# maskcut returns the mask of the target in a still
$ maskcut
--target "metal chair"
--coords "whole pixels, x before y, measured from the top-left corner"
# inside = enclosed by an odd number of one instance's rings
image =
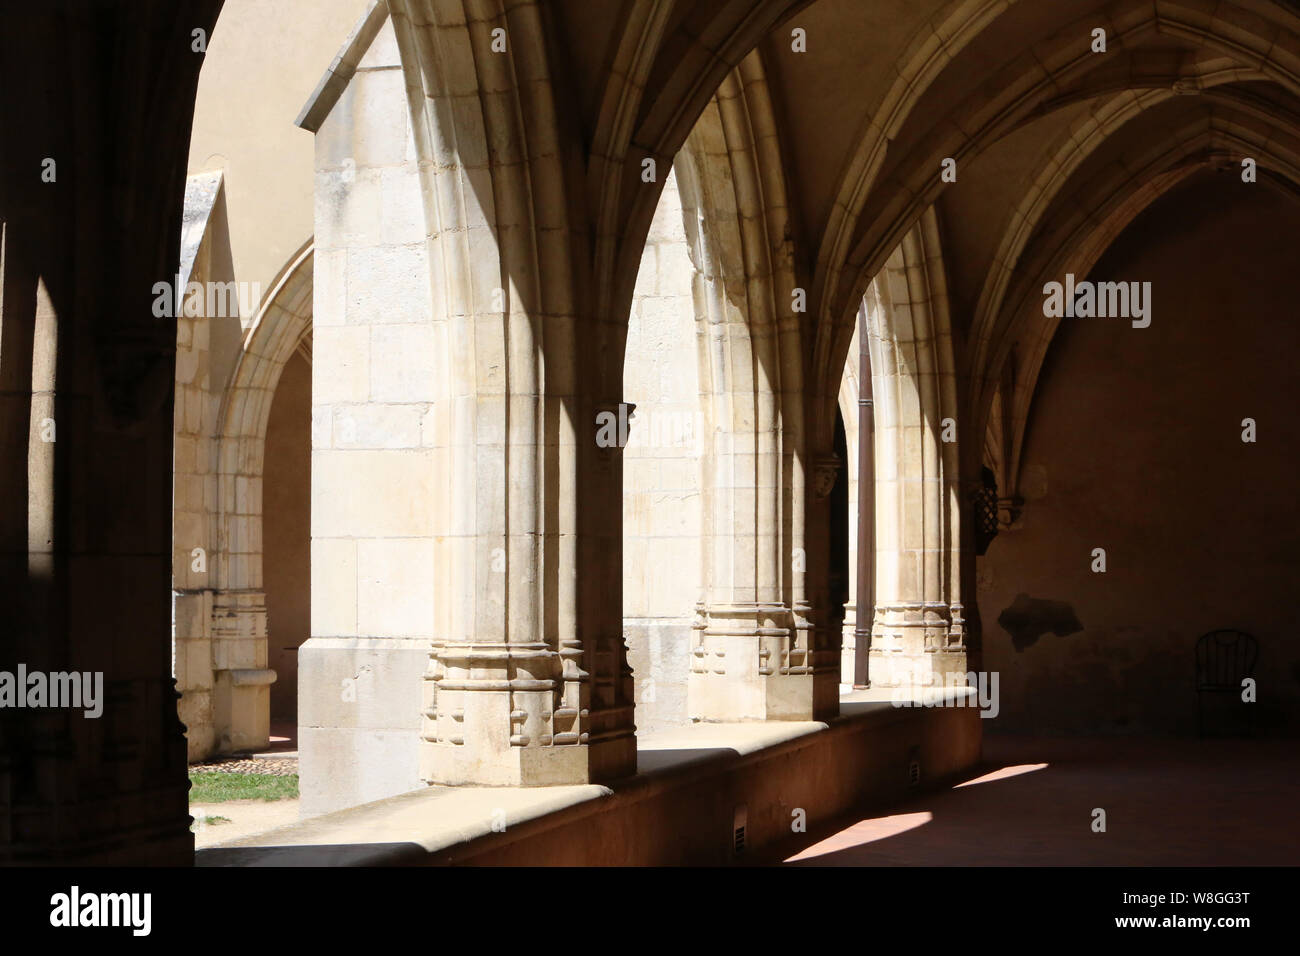
[[[1204,736],[1202,700],[1205,693],[1218,693],[1240,695],[1244,678],[1253,678],[1258,655],[1258,643],[1255,637],[1245,632],[1229,629],[1221,629],[1205,633],[1196,642],[1196,679],[1198,736]]]

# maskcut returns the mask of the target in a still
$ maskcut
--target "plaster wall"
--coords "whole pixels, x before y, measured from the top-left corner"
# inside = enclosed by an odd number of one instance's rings
[[[1294,249],[1284,240],[1300,230],[1300,206],[1259,184],[1243,184],[1236,175],[1207,173],[1156,202],[1125,231],[1094,269],[1091,279],[1152,282],[1151,327],[1138,330],[1122,319],[1064,318],[1047,358],[1029,422],[1021,484],[1027,501],[1019,527],[996,538],[977,566],[987,668],[1001,672],[1002,713],[987,729],[1039,732],[1195,733],[1194,645],[1198,635],[1216,628],[1242,628],[1260,639],[1258,728],[1294,732],[1300,725],[1300,651],[1292,611],[1300,554],[1294,461],[1300,426],[1294,413],[1300,382],[1295,362]],[[1092,572],[1094,547],[1106,549],[1106,573]],[[1246,417],[1257,422],[1257,442],[1241,441]],[[1207,725],[1214,730],[1215,702],[1207,702]]]

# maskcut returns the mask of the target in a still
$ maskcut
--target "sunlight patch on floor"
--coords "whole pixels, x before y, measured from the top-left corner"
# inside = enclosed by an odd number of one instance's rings
[[[785,861],[792,862],[813,858],[852,846],[860,846],[879,840],[889,838],[925,825],[934,819],[929,811],[919,811],[863,820],[825,840],[813,845]]]
[[[976,778],[956,785],[953,789],[958,789],[964,787],[1001,780],[1040,770],[1050,766],[1046,763],[1038,763],[1007,766]]]

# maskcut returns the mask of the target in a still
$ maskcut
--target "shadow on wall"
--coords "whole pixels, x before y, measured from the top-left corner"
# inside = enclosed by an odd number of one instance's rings
[[[268,617],[268,665],[278,676],[270,691],[271,720],[279,722],[297,723],[298,649],[310,634],[310,489],[311,365],[300,351],[286,363],[275,392],[267,428],[263,485],[264,505],[264,579]]]
[[[1011,636],[1014,649],[1020,653],[1032,645],[1043,635],[1049,632],[1057,636],[1065,636],[1079,632],[1083,627],[1073,609],[1067,602],[1033,598],[1020,592],[1011,606],[1003,610],[998,618],[998,624]]]

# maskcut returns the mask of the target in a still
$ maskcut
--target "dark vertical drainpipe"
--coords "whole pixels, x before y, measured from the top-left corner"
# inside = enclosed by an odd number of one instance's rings
[[[859,355],[857,533],[857,554],[855,610],[855,649],[853,683],[854,688],[870,688],[869,649],[874,609],[874,423],[873,388],[868,339],[867,311],[864,302],[858,309]]]

